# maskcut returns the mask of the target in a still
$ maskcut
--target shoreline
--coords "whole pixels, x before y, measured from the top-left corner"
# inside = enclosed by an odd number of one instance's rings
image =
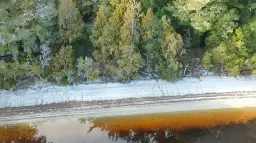
[[[80,102],[106,101],[107,100],[117,100],[133,98],[139,98],[171,96],[175,97],[176,96],[197,95],[202,94],[217,93],[240,92],[244,91],[249,92],[256,91],[255,87],[256,85],[256,77],[247,78],[245,77],[237,77],[239,78],[228,77],[206,76],[207,77],[195,78],[184,78],[174,83],[162,80],[145,80],[133,81],[129,83],[125,84],[118,83],[96,84],[84,84],[65,86],[59,86],[47,83],[41,84],[37,84],[26,89],[21,89],[14,91],[10,91],[0,90],[0,108],[11,107],[33,106],[44,105],[55,103]]]
[[[175,112],[212,109],[233,108],[256,107],[256,77],[249,78],[243,77],[234,78],[232,77],[225,77],[208,76],[199,78],[184,78],[181,80],[173,83],[162,80],[150,80],[132,81],[131,83],[123,84],[118,83],[98,84],[85,84],[69,86],[58,86],[50,84],[37,84],[27,89],[21,89],[13,92],[0,90],[0,124],[5,123],[13,123],[25,121],[39,121],[43,120],[64,118],[95,117],[126,115],[141,114],[165,112]]]
[[[146,114],[150,113],[173,112],[177,112],[199,110],[221,109],[230,108],[239,108],[256,107],[256,91],[252,92],[239,92],[217,93],[206,94],[178,96],[172,97],[174,96],[153,97],[135,98],[115,100],[95,101],[90,103],[85,101],[83,102],[77,102],[59,103],[44,105],[21,107],[4,108],[0,108],[0,124],[10,123],[31,122],[37,122],[49,120],[63,119],[84,118],[95,117],[114,116],[127,115]]]

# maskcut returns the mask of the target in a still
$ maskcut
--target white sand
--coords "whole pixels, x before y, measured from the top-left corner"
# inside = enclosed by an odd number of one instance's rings
[[[203,100],[184,102],[163,103],[149,104],[135,105],[125,106],[106,108],[89,108],[91,109],[81,107],[77,108],[65,109],[60,109],[59,111],[27,114],[21,114],[14,116],[0,117],[0,125],[3,124],[19,123],[26,122],[38,122],[38,123],[46,121],[51,121],[63,119],[75,119],[93,117],[115,116],[122,115],[128,115],[143,114],[152,113],[175,112],[184,111],[203,110],[216,109],[231,108],[235,109],[237,108],[252,107],[256,107],[256,98],[254,97],[243,98],[231,97],[232,98],[223,99],[207,100]]]
[[[243,77],[236,78],[228,77],[206,76],[199,79],[195,78],[184,78],[177,82],[173,83],[161,80],[136,81],[126,84],[115,83],[101,84],[92,84],[86,85],[86,84],[67,86],[58,86],[50,84],[37,84],[25,90],[18,90],[14,92],[1,90],[0,93],[0,108],[7,107],[27,106],[41,104],[57,103],[71,101],[82,101],[105,100],[112,100],[128,98],[152,97],[159,96],[175,96],[191,94],[218,93],[230,92],[247,91],[256,91],[256,77],[247,78]]]

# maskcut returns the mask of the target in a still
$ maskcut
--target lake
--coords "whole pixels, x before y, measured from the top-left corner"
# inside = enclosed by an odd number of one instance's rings
[[[141,115],[118,116],[112,117],[89,118],[71,119],[48,120],[37,122],[31,122],[15,124],[0,125],[0,142],[7,143],[15,142],[22,143],[114,143],[124,143],[128,142],[141,143],[203,143],[251,143],[256,142],[256,108],[241,108],[239,109],[222,109],[197,111],[166,113],[147,114]]]

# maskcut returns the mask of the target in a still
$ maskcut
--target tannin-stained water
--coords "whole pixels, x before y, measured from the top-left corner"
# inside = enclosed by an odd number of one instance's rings
[[[0,126],[0,142],[7,143],[15,142],[22,143],[46,143],[50,142],[55,143],[109,143],[114,142],[121,143],[130,142],[153,143],[167,143],[171,142],[186,143],[223,143],[243,143],[256,142],[256,108],[242,108],[240,109],[222,109],[214,110],[194,111],[170,113],[163,113],[139,115],[109,117],[76,119],[63,119],[38,123],[29,123],[6,125]]]

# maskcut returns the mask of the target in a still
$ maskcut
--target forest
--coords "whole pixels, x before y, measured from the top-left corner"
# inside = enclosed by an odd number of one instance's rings
[[[223,75],[237,76],[244,75],[256,75],[256,0],[251,0],[0,0],[0,88],[7,89],[15,89],[18,82],[29,78],[30,79],[57,83],[63,85],[81,83],[101,78],[107,81],[120,82],[125,82],[146,77],[164,79],[170,81],[175,81],[186,75],[188,71],[194,76],[199,76],[202,69]]]

